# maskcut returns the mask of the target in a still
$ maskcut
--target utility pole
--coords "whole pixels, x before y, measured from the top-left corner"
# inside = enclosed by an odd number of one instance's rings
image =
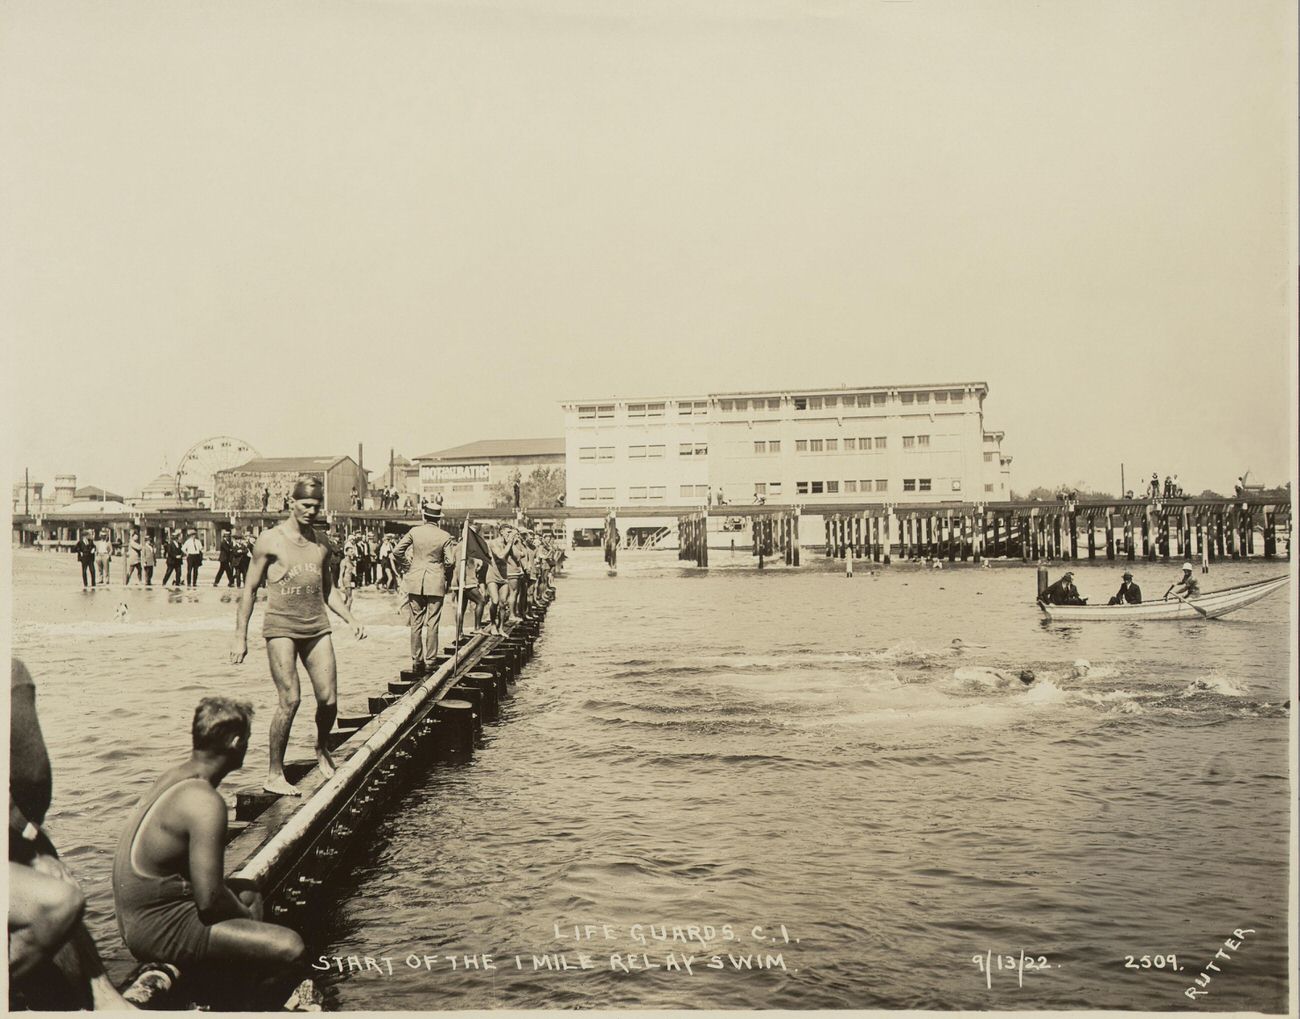
[[[24,477],[25,475],[24,490],[24,515],[30,515],[29,497],[30,491],[29,469],[25,468]]]
[[[1123,462],[1121,464],[1121,490],[1119,494],[1121,499],[1125,497],[1127,490],[1125,482],[1125,466]]]

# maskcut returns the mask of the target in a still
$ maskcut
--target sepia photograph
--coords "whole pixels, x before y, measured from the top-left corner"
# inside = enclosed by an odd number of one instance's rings
[[[1297,1014],[1297,571],[1291,548],[1299,437],[1298,12],[1294,0],[256,0],[12,0],[0,6],[0,335],[10,499],[0,613],[10,654],[7,1009],[415,1013],[498,1010]]]

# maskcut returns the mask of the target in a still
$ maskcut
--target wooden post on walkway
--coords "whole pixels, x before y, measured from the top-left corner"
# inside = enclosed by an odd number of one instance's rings
[[[885,513],[883,520],[883,564],[888,566],[891,562],[892,538],[893,523],[894,515],[891,507],[886,506]]]
[[[793,555],[793,565],[797,567],[800,565],[800,542],[799,527],[801,511],[799,506],[795,506],[793,513],[792,533]]]

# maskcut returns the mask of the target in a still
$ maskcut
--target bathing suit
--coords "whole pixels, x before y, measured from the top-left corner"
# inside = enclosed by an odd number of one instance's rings
[[[142,874],[135,867],[133,856],[139,834],[155,805],[187,781],[206,781],[192,777],[179,780],[140,802],[124,830],[114,857],[112,883],[118,927],[124,943],[138,960],[175,963],[182,966],[201,962],[209,951],[210,928],[199,917],[190,882],[177,873],[161,877]]]
[[[506,583],[506,576],[508,568],[509,550],[505,556],[498,556],[494,550],[495,541],[489,545],[489,552],[491,559],[489,563],[485,583],[501,585]]]
[[[268,573],[268,596],[262,631],[264,638],[287,637],[297,640],[314,638],[332,632],[323,598],[322,575],[327,555],[326,549],[312,540],[300,546],[287,536],[282,546],[285,550],[272,565],[285,571],[278,579],[272,581]]]

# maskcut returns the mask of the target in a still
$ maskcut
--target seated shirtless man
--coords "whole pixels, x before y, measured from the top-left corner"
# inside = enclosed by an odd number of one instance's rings
[[[290,928],[261,921],[261,898],[250,891],[237,896],[224,881],[227,806],[216,790],[225,776],[242,766],[250,735],[252,707],[220,696],[202,699],[192,720],[192,756],[164,772],[134,810],[119,840],[113,864],[112,884],[118,924],[124,943],[137,959],[186,966],[207,962],[261,962],[287,965],[300,960],[305,948],[299,935]]]
[[[290,515],[276,527],[264,530],[257,540],[237,610],[236,629],[231,664],[240,664],[247,655],[247,629],[259,586],[267,580],[267,604],[263,625],[271,674],[280,699],[270,727],[268,775],[264,787],[269,792],[291,796],[302,795],[284,775],[283,763],[291,726],[301,701],[297,661],[304,663],[316,697],[316,753],[319,769],[327,778],[335,770],[326,742],[337,715],[336,662],[326,607],[352,625],[357,639],[365,639],[365,630],[355,619],[332,581],[327,547],[317,541],[313,526],[323,502],[322,482],[307,476],[295,483]]]

